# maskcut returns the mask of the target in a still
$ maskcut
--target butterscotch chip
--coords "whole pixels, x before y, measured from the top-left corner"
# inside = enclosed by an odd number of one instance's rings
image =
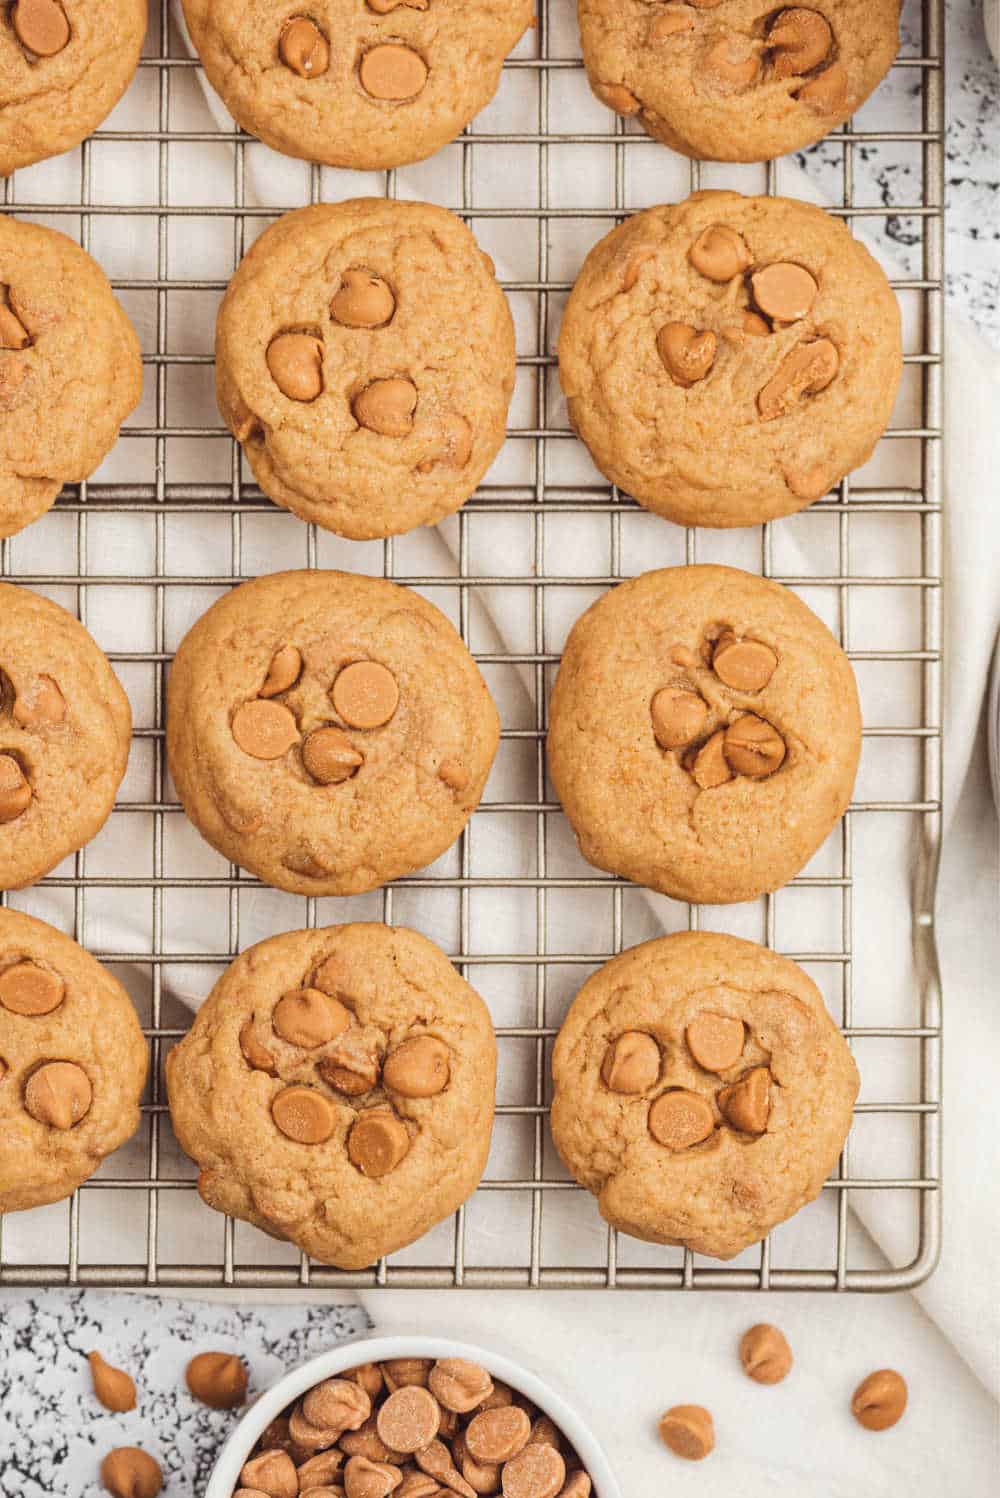
[[[466,789],[469,783],[470,776],[466,766],[461,760],[452,758],[442,761],[438,769],[438,774],[444,783],[454,790],[460,792]]]
[[[724,735],[723,750],[725,760],[733,772],[755,779],[767,778],[780,768],[786,758],[787,750],[784,740],[773,726],[755,715],[747,714],[729,726]]]
[[[405,1473],[401,1485],[396,1491],[395,1498],[446,1498],[446,1490],[442,1488],[435,1478],[419,1471],[410,1470]]]
[[[127,1372],[108,1363],[97,1350],[88,1353],[88,1358],[95,1396],[104,1407],[112,1412],[125,1413],[136,1407],[136,1389],[134,1381]]]
[[[412,380],[395,377],[373,381],[354,399],[352,410],[359,425],[381,435],[393,438],[401,438],[409,435],[413,428],[418,396],[417,388]]]
[[[275,1032],[290,1044],[306,1048],[315,1048],[325,1044],[347,1029],[351,1022],[350,1012],[336,999],[316,989],[306,988],[286,994],[280,999],[273,1012],[272,1021]]]
[[[275,1097],[271,1107],[272,1116],[277,1127],[289,1138],[300,1143],[312,1145],[323,1143],[331,1136],[336,1125],[336,1109],[327,1097],[313,1088],[295,1085],[287,1088]]]
[[[778,13],[766,34],[774,75],[778,79],[809,73],[825,60],[833,44],[833,32],[829,23],[821,13],[811,8],[790,7]]]
[[[729,95],[744,92],[757,82],[761,72],[761,61],[757,48],[747,39],[732,33],[720,37],[707,48],[703,55],[703,66],[702,77],[707,91],[713,94]]]
[[[294,686],[301,674],[303,665],[301,653],[295,646],[287,645],[280,648],[273,657],[264,682],[260,687],[258,695],[263,698],[269,698],[279,695]]]
[[[344,1490],[347,1498],[385,1498],[397,1488],[402,1480],[402,1474],[399,1468],[387,1463],[373,1462],[362,1456],[351,1456],[344,1470]]]
[[[302,1409],[305,1418],[317,1428],[334,1429],[341,1435],[346,1431],[356,1431],[368,1420],[372,1412],[371,1400],[364,1389],[353,1380],[338,1377],[326,1380],[308,1391],[303,1400]]]
[[[364,757],[342,730],[331,727],[317,729],[307,737],[302,747],[303,764],[314,780],[321,784],[340,784],[353,777],[364,763]]]
[[[415,1357],[404,1357],[395,1359],[386,1360],[381,1366],[386,1386],[390,1393],[399,1388],[414,1386],[428,1387],[432,1381],[430,1377],[435,1360]]]
[[[213,1409],[233,1409],[244,1403],[247,1394],[248,1376],[244,1363],[237,1355],[220,1352],[206,1352],[197,1355],[188,1362],[185,1375],[187,1386],[194,1397]]]
[[[442,1406],[459,1414],[466,1414],[476,1409],[486,1401],[493,1391],[493,1381],[487,1370],[480,1365],[462,1358],[445,1358],[437,1361],[430,1372],[428,1381],[430,1389]]]
[[[698,1094],[681,1089],[675,1089],[661,1095],[650,1107],[648,1121],[649,1131],[658,1143],[671,1150],[684,1150],[702,1142],[710,1136],[715,1126],[714,1114],[708,1101]]]
[[[778,1383],[786,1377],[792,1366],[793,1356],[788,1342],[781,1330],[771,1324],[761,1323],[753,1326],[744,1333],[740,1343],[740,1358],[745,1372],[757,1382],[769,1385]]]
[[[732,689],[747,692],[758,692],[768,685],[778,665],[777,657],[772,649],[761,641],[739,638],[730,631],[723,634],[715,645],[712,658],[713,669],[721,681]]]
[[[28,1016],[41,1016],[51,1013],[62,1003],[65,996],[65,984],[62,978],[30,961],[22,961],[8,968],[0,974],[0,1006],[13,1013]]]
[[[849,74],[841,62],[835,62],[805,83],[796,93],[796,98],[820,116],[835,116],[843,114],[847,110],[850,93]]]
[[[269,1498],[297,1498],[299,1486],[296,1470],[291,1458],[285,1450],[273,1449],[264,1451],[249,1460],[243,1467],[240,1474],[240,1481],[245,1488],[267,1494]]]
[[[755,1067],[737,1083],[721,1089],[717,1096],[718,1105],[726,1120],[734,1127],[744,1132],[758,1134],[766,1131],[770,1108],[770,1094],[771,1076],[767,1067]]]
[[[30,334],[11,307],[0,299],[0,349],[22,350],[31,344]],[[9,296],[9,288],[3,287],[0,291],[5,296]]]
[[[726,224],[711,224],[701,232],[692,244],[688,252],[689,261],[699,273],[716,282],[726,282],[743,273],[752,264],[752,256],[743,236]]]
[[[384,1379],[379,1365],[374,1363],[366,1363],[343,1372],[342,1377],[356,1382],[365,1390],[372,1402],[382,1393],[384,1386]]]
[[[404,1123],[387,1110],[373,1109],[361,1115],[352,1128],[348,1137],[348,1152],[350,1160],[362,1174],[370,1178],[381,1178],[396,1169],[410,1149],[410,1137]]]
[[[529,1443],[539,1443],[552,1445],[561,1450],[561,1441],[558,1429],[553,1421],[547,1416],[539,1416],[532,1425]]]
[[[360,62],[359,75],[362,86],[375,99],[395,102],[413,99],[421,92],[427,80],[428,68],[423,58],[411,48],[401,44],[388,43],[375,46],[365,53]]]
[[[675,383],[685,388],[691,387],[706,377],[714,363],[717,350],[717,338],[713,332],[699,329],[681,322],[674,321],[663,324],[656,337],[657,348],[665,368]]]
[[[435,1478],[449,1490],[460,1494],[462,1498],[476,1498],[475,1491],[465,1480],[455,1467],[448,1449],[442,1441],[436,1439],[423,1449],[415,1453],[415,1461],[422,1471]]]
[[[282,62],[301,78],[314,78],[326,73],[329,66],[329,45],[323,34],[312,20],[304,16],[298,16],[290,20],[281,31],[278,49]]]
[[[11,755],[0,754],[0,826],[14,821],[26,811],[32,800],[32,793],[30,785],[25,777],[17,760]]]
[[[239,1035],[240,1048],[245,1059],[251,1068],[264,1071],[273,1075],[276,1071],[276,1064],[274,1056],[261,1041],[256,1031],[252,1015],[241,1027]]]
[[[714,1427],[710,1412],[703,1407],[694,1405],[678,1405],[668,1410],[660,1419],[659,1430],[661,1438],[671,1451],[682,1458],[693,1461],[705,1458],[713,1449],[715,1444]]]
[[[372,1461],[389,1463],[397,1466],[404,1461],[404,1454],[393,1449],[385,1443],[378,1432],[376,1415],[373,1413],[357,1430],[346,1432],[339,1439],[340,1450],[348,1456],[361,1455]]]
[[[733,771],[724,752],[725,738],[725,729],[714,732],[703,745],[685,758],[684,763],[696,784],[702,790],[709,790],[717,788],[732,779]]]
[[[503,1498],[557,1498],[566,1478],[565,1462],[559,1451],[547,1444],[529,1444],[502,1468],[502,1486]]]
[[[377,1413],[377,1433],[388,1447],[403,1454],[411,1454],[425,1447],[437,1436],[440,1425],[440,1407],[428,1389],[418,1386],[411,1386],[392,1392]]]
[[[275,337],[267,348],[266,361],[272,377],[279,390],[290,399],[301,402],[311,402],[319,396],[323,388],[323,346],[320,339],[304,333],[286,332]]]
[[[438,1095],[448,1084],[450,1073],[450,1048],[435,1036],[423,1035],[413,1037],[403,1042],[386,1056],[383,1066],[383,1082],[386,1087],[408,1098],[427,1098]]]
[[[527,1445],[532,1434],[532,1423],[525,1411],[512,1404],[507,1407],[480,1412],[472,1419],[465,1432],[465,1447],[476,1462],[491,1465],[500,1465],[512,1459]]]
[[[396,307],[395,297],[387,281],[381,276],[369,270],[357,268],[344,271],[340,288],[331,300],[330,311],[335,321],[346,327],[372,329],[386,326],[392,320]]]
[[[654,43],[693,29],[695,24],[695,17],[693,8],[687,4],[669,4],[663,11],[652,19],[649,32],[649,40]]]
[[[399,702],[399,688],[391,671],[376,661],[358,661],[344,668],[335,679],[331,694],[335,709],[350,726],[360,729],[374,729],[388,723],[395,713]]]
[[[300,736],[293,713],[282,704],[264,700],[254,700],[241,705],[233,716],[231,727],[233,737],[240,749],[255,759],[274,760],[283,757]]]
[[[592,1491],[592,1481],[589,1475],[581,1469],[569,1475],[565,1484],[557,1498],[590,1498]]]
[[[375,1086],[379,1076],[379,1059],[371,1041],[364,1036],[348,1030],[334,1048],[321,1058],[317,1065],[318,1074],[332,1087],[352,1097],[361,1097]]]
[[[40,675],[18,694],[12,709],[12,716],[21,726],[30,729],[39,729],[57,725],[64,722],[67,712],[65,699],[57,684],[50,676]]]
[[[44,1064],[31,1074],[25,1087],[24,1104],[26,1111],[39,1122],[60,1130],[70,1130],[89,1112],[93,1099],[93,1089],[87,1073],[78,1064],[55,1060]]]
[[[652,700],[650,709],[654,736],[662,748],[669,749],[682,747],[698,737],[704,726],[708,712],[708,704],[697,693],[683,687],[668,687],[658,690]]]
[[[807,316],[811,310],[818,294],[818,287],[815,279],[806,268],[795,263],[777,262],[757,270],[751,278],[754,297],[762,312],[783,323],[795,322]]]
[[[136,1447],[121,1447],[113,1450],[103,1460],[101,1466],[101,1477],[104,1487],[117,1498],[153,1498],[161,1491],[163,1484],[162,1471],[158,1462],[146,1452]]]
[[[296,1468],[301,1492],[308,1492],[311,1487],[320,1487],[337,1479],[345,1459],[344,1453],[335,1448],[314,1454]]]
[[[65,48],[70,38],[70,25],[62,5],[56,0],[16,0],[11,12],[11,18],[16,35],[23,46],[40,58],[54,56]]]
[[[855,1390],[851,1403],[851,1410],[857,1421],[867,1429],[877,1431],[888,1429],[897,1423],[905,1411],[908,1399],[907,1381],[896,1371],[891,1369],[881,1369],[867,1376]]]
[[[718,1073],[728,1070],[736,1064],[742,1054],[745,1040],[745,1027],[742,1020],[729,1016],[705,1011],[687,1026],[685,1034],[688,1047],[694,1059],[703,1069]]]
[[[787,355],[772,378],[759,392],[757,403],[761,417],[766,423],[788,416],[795,411],[808,396],[819,394],[828,388],[837,376],[840,365],[840,356],[835,344],[829,339],[821,338],[801,344]]]
[[[307,1420],[300,1407],[295,1407],[289,1417],[289,1451],[297,1462],[303,1453],[313,1453],[327,1449],[333,1446],[340,1436],[340,1427],[322,1428]]]
[[[660,1076],[661,1057],[659,1046],[653,1036],[632,1030],[621,1035],[608,1046],[601,1068],[601,1079],[611,1091],[624,1094],[640,1094],[653,1087]]]
[[[740,322],[741,331],[747,336],[756,337],[769,337],[772,331],[771,327],[763,317],[749,309],[744,309],[741,315]]]

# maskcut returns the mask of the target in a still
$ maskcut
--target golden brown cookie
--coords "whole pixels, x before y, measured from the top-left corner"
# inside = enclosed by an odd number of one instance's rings
[[[459,508],[472,493],[502,445],[516,370],[512,316],[489,259],[460,220],[442,207],[377,198],[305,207],[286,215],[257,240],[230,283],[218,317],[216,348],[218,402],[228,427],[241,442],[256,478],[269,497],[307,520],[351,538],[383,537],[437,521]]]
[[[494,1108],[496,1042],[487,1007],[434,944],[413,931],[376,924],[355,924],[284,934],[251,947],[230,966],[201,1008],[188,1036],[166,1058],[171,1119],[182,1146],[200,1165],[199,1191],[207,1204],[289,1240],[320,1261],[357,1269],[410,1243],[457,1209],[477,1186],[488,1155]]]
[[[602,967],[580,990],[557,1037],[553,1057],[552,1133],[561,1157],[575,1178],[596,1196],[602,1216],[617,1229],[650,1242],[678,1244],[721,1259],[734,1256],[816,1197],[844,1145],[859,1084],[855,1062],[813,982],[794,962],[754,943],[700,931],[663,937],[630,949]],[[645,1071],[619,1065],[622,1050],[647,1045],[653,1058]]]
[[[318,0],[300,11],[286,0],[259,0],[252,6],[234,6],[218,0],[183,0],[187,24],[210,81],[241,126],[284,154],[337,166],[373,170],[422,160],[455,138],[496,93],[504,59],[532,21],[532,0]]]
[[[7,176],[16,169],[73,148],[100,125],[124,93],[136,71],[147,24],[146,0],[23,0],[16,0],[5,8],[5,19],[0,31],[0,175]]]
[[[83,626],[58,605],[22,587],[0,582],[0,889],[17,889],[36,881],[96,835],[109,816],[128,761],[131,731],[130,704],[106,657]]]
[[[777,6],[765,0],[577,0],[585,64],[594,93],[615,112],[638,119],[650,135],[688,156],[727,161],[761,161],[802,149],[844,123],[866,100],[890,68],[899,47],[900,0],[819,0],[809,6]]]
[[[121,984],[77,943],[45,923],[13,910],[0,909],[0,1214],[55,1202],[69,1195],[96,1170],[104,1158],[134,1134],[140,1123],[139,1103],[146,1076],[148,1051],[132,1002]]]
[[[560,375],[572,423],[603,474],[645,506],[681,524],[722,527],[752,525],[803,509],[868,459],[889,421],[903,369],[899,305],[880,266],[839,220],[815,206],[787,199],[706,190],[677,205],[648,209],[614,230],[590,251],[567,305],[559,342]]]
[[[824,624],[788,588],[728,567],[705,565],[658,570],[624,583],[602,597],[576,622],[568,639],[550,704],[549,769],[583,856],[596,866],[680,899],[709,903],[740,902],[781,887],[807,863],[849,805],[861,747],[861,719],[856,682],[848,659]]]
[[[14,534],[49,508],[64,484],[86,480],[114,445],[122,422],[138,403],[142,386],[142,367],[137,336],[101,268],[80,246],[53,229],[5,216],[0,219],[0,538]]]
[[[214,848],[271,884],[299,894],[354,894],[373,888],[429,863],[455,841],[480,799],[498,743],[500,722],[489,691],[459,635],[443,615],[418,595],[389,581],[337,572],[303,571],[276,574],[243,584],[221,599],[197,622],[180,646],[169,679],[167,740],[171,771],[187,813]]]

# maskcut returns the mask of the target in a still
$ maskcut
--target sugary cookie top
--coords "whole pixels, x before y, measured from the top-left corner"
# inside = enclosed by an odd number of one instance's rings
[[[804,865],[845,809],[851,794],[862,739],[857,689],[850,663],[825,626],[796,596],[780,585],[729,568],[700,566],[649,572],[607,593],[573,626],[550,704],[549,761],[554,784],[589,861],[679,898],[722,903],[748,899],[785,883]]]
[[[334,165],[370,170],[421,160],[454,138],[496,92],[503,60],[532,21],[532,0],[316,0],[300,10],[286,0],[259,0],[238,7],[215,0],[184,0],[185,17],[210,81],[239,122],[281,152]]]
[[[110,811],[127,763],[130,744],[131,714],[127,698],[105,656],[84,627],[61,607],[25,588],[0,582],[0,889],[18,888],[34,881],[95,834]]]
[[[711,933],[685,933],[648,942],[615,959],[588,981],[574,1002],[558,1037],[554,1054],[553,1134],[572,1173],[600,1198],[602,1213],[618,1226],[654,1242],[682,1241],[698,1251],[728,1258],[815,1196],[842,1147],[858,1085],[855,1063],[811,980],[792,962],[754,944]]]
[[[131,1000],[115,978],[71,939],[42,922],[12,910],[0,909],[0,1213],[60,1200],[91,1174],[101,1160],[134,1132],[139,1123],[139,1100],[146,1074],[147,1050]]]
[[[677,205],[653,208],[626,221],[590,251],[567,306],[559,343],[560,373],[571,421],[603,472],[642,504],[681,523],[720,526],[752,524],[800,509],[825,494],[847,472],[865,462],[888,422],[902,371],[900,316],[896,299],[880,266],[839,220],[820,209],[797,201],[706,190]]]
[[[686,154],[720,160],[759,161],[790,152],[821,138],[853,114],[879,83],[895,57],[899,42],[900,0],[816,0],[808,6],[776,6],[772,0],[656,0],[578,0],[585,61],[593,90],[614,111],[639,118],[649,133]]]
[[[415,1237],[447,1210],[450,1197],[484,1161],[493,1117],[496,1047],[487,1007],[435,946],[414,932],[372,924],[290,933],[249,948],[228,970],[200,1011],[192,1030],[168,1060],[171,1111],[182,1145],[202,1166],[201,1190],[207,1200],[257,1219],[330,1261],[364,1263]]]
[[[383,536],[435,521],[454,510],[471,494],[502,443],[515,372],[513,323],[490,262],[459,218],[433,205],[362,199],[298,210],[285,216],[259,239],[234,276],[220,311],[217,336],[217,381],[220,406],[231,429],[244,444],[256,476],[268,495],[307,519],[353,538]]]

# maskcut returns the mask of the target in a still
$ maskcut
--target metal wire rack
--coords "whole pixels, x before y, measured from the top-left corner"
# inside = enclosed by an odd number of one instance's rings
[[[837,162],[834,212],[868,229],[904,222],[915,272],[892,283],[913,305],[917,335],[905,358],[916,419],[885,436],[910,458],[911,482],[889,484],[865,470],[799,518],[732,535],[681,530],[645,514],[586,467],[559,405],[554,342],[560,305],[589,244],[633,210],[703,185],[745,185],[746,170],[684,163],[684,182],[671,188],[678,159],[589,100],[569,0],[538,0],[538,26],[508,63],[499,100],[441,158],[440,200],[463,214],[487,249],[517,243],[498,258],[519,328],[519,382],[505,457],[463,512],[441,528],[452,549],[450,563],[412,536],[367,546],[339,542],[273,508],[247,480],[211,399],[211,311],[254,233],[284,209],[368,190],[431,197],[420,169],[367,180],[284,162],[278,199],[258,202],[247,189],[258,144],[231,128],[189,129],[177,123],[197,86],[196,64],[160,0],[137,81],[112,121],[59,166],[73,181],[34,168],[3,183],[3,209],[63,227],[100,258],[143,332],[148,393],[106,470],[63,495],[52,514],[0,547],[0,572],[74,607],[111,655],[137,710],[132,767],[105,833],[38,887],[4,901],[55,919],[124,977],[142,1012],[154,1059],[142,1131],[67,1203],[0,1220],[0,1285],[329,1287],[594,1287],[876,1290],[914,1286],[933,1269],[939,1244],[940,998],[932,930],[941,787],[941,399],[944,0],[908,7],[909,38],[887,84],[913,117],[890,129],[866,112],[825,142],[815,164]],[[359,917],[411,923],[438,937],[493,1006],[502,1054],[496,1148],[483,1185],[463,1210],[412,1249],[359,1274],[334,1271],[202,1207],[168,1124],[161,1060],[188,1020],[177,992],[204,992],[240,948],[269,931]],[[482,806],[455,849],[431,869],[357,902],[309,901],[276,895],[208,852],[189,828],[167,778],[163,736],[164,681],[174,645],[191,620],[233,582],[280,565],[340,565],[384,574],[424,591],[451,614],[494,687],[516,673],[527,708],[504,728],[499,760]],[[546,699],[567,625],[598,592],[646,566],[699,559],[733,560],[797,588],[833,627],[856,665],[867,706],[861,795],[816,861],[784,891],[728,913],[659,902],[580,863],[545,776]],[[653,933],[708,924],[764,940],[795,957],[817,978],[854,1049],[907,1055],[898,1096],[861,1098],[852,1139],[867,1130],[879,1168],[856,1169],[851,1143],[803,1235],[784,1228],[728,1266],[621,1238],[600,1225],[592,1200],[564,1176],[546,1135],[548,1051],[567,1003],[587,974],[624,946]],[[862,874],[898,845],[915,877],[902,906],[908,1013],[885,1022],[867,984],[855,983],[855,902]],[[873,1193],[909,1223],[908,1244],[890,1268],[867,1248],[850,1206]],[[148,183],[135,201],[117,203],[104,186],[124,151],[139,156]],[[594,535],[598,561],[575,576],[560,565],[568,527]],[[193,163],[227,151],[228,201],[211,199]],[[878,776],[884,747],[909,754],[910,778],[887,796]],[[869,696],[894,705],[902,676],[917,706],[902,722],[867,710]],[[859,169],[876,155],[891,187],[868,203]],[[874,526],[901,542],[890,566],[869,566]],[[886,601],[903,602],[908,629],[879,637]],[[503,619],[500,648],[478,628],[479,609]],[[183,554],[183,536],[195,525],[206,541],[195,566]],[[779,168],[772,164],[748,190],[777,190]],[[838,932],[834,942],[809,938],[818,914]],[[810,567],[784,543],[807,532]],[[127,240],[132,256],[125,274],[117,250]]]

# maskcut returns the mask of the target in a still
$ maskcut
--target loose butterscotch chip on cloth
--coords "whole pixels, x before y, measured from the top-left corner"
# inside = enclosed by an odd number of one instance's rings
[[[791,591],[774,582],[726,567],[703,565],[648,572],[609,591],[576,622],[567,640],[550,704],[548,759],[552,780],[585,858],[595,865],[677,898],[708,903],[740,902],[783,886],[807,864],[849,805],[861,749],[861,721],[857,687],[850,662],[824,624]],[[666,691],[702,702],[705,711],[686,720],[693,737],[661,733],[655,709]],[[768,671],[730,675],[731,686],[723,679],[728,655],[717,643],[732,637],[756,643]]]
[[[496,1041],[487,1007],[436,946],[415,932],[372,923],[282,934],[248,949],[227,969],[197,1014],[190,1032],[166,1059],[171,1120],[181,1145],[200,1167],[199,1190],[207,1204],[294,1243],[320,1261],[356,1270],[409,1244],[457,1209],[478,1185],[489,1151],[494,1109]],[[447,1084],[429,1093],[418,1057],[416,1085],[409,1085],[412,1067],[395,1063],[393,1085],[382,1074],[408,1045],[430,1038],[447,1053]],[[331,1081],[343,1069],[328,1063],[351,1052],[372,1057],[370,1075],[356,1095]],[[317,1024],[313,993],[322,993],[348,1025],[326,1040],[311,1043],[330,1026]],[[431,1365],[421,1363],[406,1377],[401,1365],[385,1365],[386,1376],[398,1372],[393,1388],[426,1383]],[[367,1418],[369,1395],[357,1380],[341,1386],[361,1401],[355,1429]],[[315,1397],[305,1410],[306,1419],[325,1429],[333,1417]],[[267,1036],[268,1070],[246,1045],[249,1036]]]
[[[74,941],[47,924],[6,907],[0,913],[0,1215],[64,1199],[95,1171],[103,1159],[134,1133],[140,1122],[139,1104],[146,1076],[148,1049],[132,1002],[118,981]]]
[[[128,700],[107,659],[83,625],[55,603],[22,587],[0,581],[0,890],[19,889],[36,881],[97,834],[109,815],[126,768],[131,740],[131,714]],[[12,999],[13,1004],[39,1003],[46,978],[33,976],[34,998],[26,997],[29,975],[22,982],[8,976],[7,985],[17,982],[21,995]]]
[[[793,962],[753,943],[710,932],[687,932],[643,943],[611,961],[584,984],[570,1008],[553,1048],[552,1133],[560,1155],[573,1176],[596,1196],[601,1215],[616,1229],[650,1242],[680,1245],[723,1260],[735,1256],[818,1195],[845,1142],[859,1083],[855,1062],[812,980]],[[601,1076],[605,1055],[615,1035],[640,1031],[655,1038],[664,1061],[654,1096],[612,1094]],[[767,1079],[766,1106],[757,1111],[726,1110],[725,1095],[759,1073]],[[704,1017],[729,1022],[743,1039],[737,1055],[730,1045],[705,1052]],[[772,1356],[771,1349],[756,1347],[742,1354],[748,1370]],[[704,1068],[705,1059],[729,1065],[717,1073]],[[753,1092],[747,1106],[757,1106],[761,1097]]]
[[[272,574],[240,586],[213,605],[182,641],[169,677],[167,743],[171,770],[187,814],[214,848],[272,885],[299,894],[351,894],[366,891],[430,863],[454,841],[479,802],[499,741],[499,718],[487,687],[460,636],[442,613],[418,595],[387,580],[335,572],[307,571]],[[462,785],[440,771],[460,758],[467,773]]]
[[[637,118],[649,134],[686,155],[724,161],[762,161],[801,149],[837,128],[866,101],[890,68],[899,47],[900,0],[823,0],[822,8],[777,5],[771,0],[713,0],[650,4],[645,0],[577,0],[585,64],[594,93],[614,111]]]
[[[533,21],[533,0],[432,0],[420,5],[367,0],[330,0],[298,14],[283,0],[262,0],[250,7],[217,0],[183,0],[188,28],[209,80],[239,124],[273,148],[291,156],[341,167],[376,170],[420,161],[452,141],[496,93],[504,60]]]
[[[803,509],[867,461],[890,420],[903,369],[900,310],[883,269],[843,222],[818,207],[796,200],[703,190],[676,205],[649,208],[613,230],[589,252],[566,307],[559,340],[560,377],[571,423],[605,476],[647,508],[681,524],[724,527],[753,525]]]
[[[515,376],[515,348],[512,316],[491,264],[462,220],[444,208],[415,202],[360,199],[305,208],[286,214],[257,240],[233,276],[217,319],[215,388],[224,421],[242,444],[259,485],[274,501],[311,522],[355,540],[382,537],[436,522],[459,508],[474,491],[502,445]]]
[[[0,538],[15,534],[50,508],[64,485],[88,479],[116,443],[122,423],[139,402],[142,386],[142,366],[137,335],[98,263],[72,240],[55,230],[4,215],[0,220]],[[12,44],[8,28],[0,28],[0,97],[3,90],[5,52]],[[53,83],[43,86],[46,118],[59,119],[65,106],[52,108]],[[2,163],[5,122],[13,106],[0,102],[0,159]],[[40,60],[38,70],[44,74],[58,59]],[[93,18],[100,31],[101,9],[95,5]]]

